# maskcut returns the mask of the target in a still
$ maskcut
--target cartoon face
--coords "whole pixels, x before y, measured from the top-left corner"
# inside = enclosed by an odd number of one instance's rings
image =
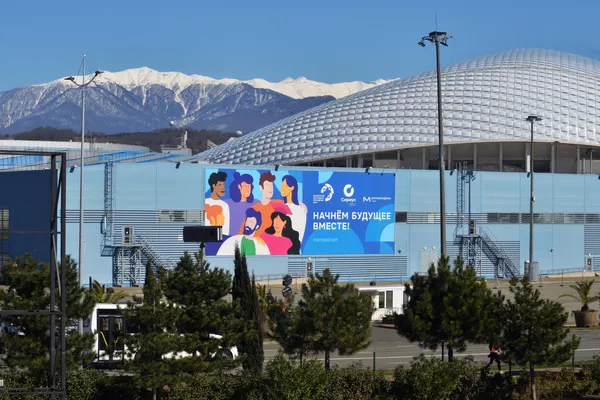
[[[251,231],[254,231],[257,225],[257,219],[254,217],[247,217],[246,220],[245,224],[245,228],[247,228]]]
[[[213,188],[215,194],[216,193],[219,197],[223,197],[225,194],[225,182],[220,181],[216,183]]]
[[[286,221],[285,221],[279,216],[277,216],[273,221],[273,226],[276,233],[281,233],[286,225]]]
[[[249,197],[251,193],[252,189],[252,185],[245,182],[242,182],[239,186],[238,184],[238,188],[240,191],[242,199],[245,199]]]
[[[280,191],[282,196],[285,197],[286,197],[292,194],[292,192],[294,189],[294,187],[290,187],[285,180],[284,180],[281,185]]]
[[[273,183],[274,182],[264,181],[262,186],[263,194],[266,198],[272,198],[274,190]]]

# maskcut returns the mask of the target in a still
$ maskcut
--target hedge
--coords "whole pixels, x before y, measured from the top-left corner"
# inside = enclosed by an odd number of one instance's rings
[[[393,382],[388,381],[382,373],[376,374],[374,382],[372,371],[356,364],[346,368],[334,368],[328,374],[320,361],[309,360],[300,364],[280,356],[266,364],[264,373],[257,375],[244,374],[200,375],[186,378],[185,384],[161,390],[158,398],[162,400],[258,400],[262,399],[303,400],[352,400],[373,399],[442,400],[451,399],[478,400],[527,399],[529,395],[529,378],[527,372],[514,380],[506,375],[488,375],[481,365],[468,358],[458,359],[451,363],[435,358],[418,357],[413,360],[409,368],[400,366],[395,370]],[[82,369],[67,372],[68,399],[85,400],[141,400],[149,395],[149,391],[142,391],[135,386],[133,378],[129,376],[112,376],[96,370]],[[582,398],[600,393],[600,358],[596,358],[594,363],[586,366],[576,373],[569,368],[556,372],[544,372],[537,375],[536,380],[540,399]],[[35,387],[32,381],[23,373],[2,374],[5,387]],[[14,396],[0,395],[0,400],[46,400],[49,396]]]

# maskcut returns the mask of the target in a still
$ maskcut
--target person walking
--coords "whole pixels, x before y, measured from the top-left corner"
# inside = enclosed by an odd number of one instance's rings
[[[499,373],[500,372],[502,372],[501,366],[500,353],[500,349],[498,345],[495,341],[492,340],[489,344],[489,348],[490,354],[489,352],[488,358],[490,359],[488,365],[487,363],[486,368],[489,368],[494,362],[494,360],[497,364]]]

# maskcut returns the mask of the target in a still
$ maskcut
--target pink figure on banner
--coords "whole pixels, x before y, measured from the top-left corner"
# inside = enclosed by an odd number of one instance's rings
[[[274,204],[274,210],[270,217],[270,225],[261,236],[269,249],[271,255],[275,255],[296,254],[300,254],[300,242],[298,232],[293,229],[292,221],[290,217],[292,213],[289,207],[284,204]]]

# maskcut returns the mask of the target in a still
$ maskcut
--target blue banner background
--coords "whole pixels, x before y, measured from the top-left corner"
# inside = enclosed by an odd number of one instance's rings
[[[205,177],[207,185],[206,198],[210,198],[211,192],[208,180],[211,174],[219,171],[227,174],[225,185],[226,190],[221,199],[231,205],[231,226],[229,234],[223,240],[239,233],[238,224],[244,217],[238,203],[232,203],[230,189],[235,173],[251,175],[253,179],[252,193],[254,204],[260,202],[263,193],[259,185],[259,180],[262,173],[269,172],[275,176],[272,200],[273,204],[283,204],[281,192],[282,178],[289,175],[296,179],[298,200],[306,206],[306,221],[301,241],[300,254],[310,255],[343,254],[394,254],[394,175],[357,172],[333,172],[270,170],[207,169]],[[215,255],[219,249],[220,243],[207,244],[207,255]],[[270,225],[271,221],[262,222]],[[302,224],[296,224],[296,228]]]

